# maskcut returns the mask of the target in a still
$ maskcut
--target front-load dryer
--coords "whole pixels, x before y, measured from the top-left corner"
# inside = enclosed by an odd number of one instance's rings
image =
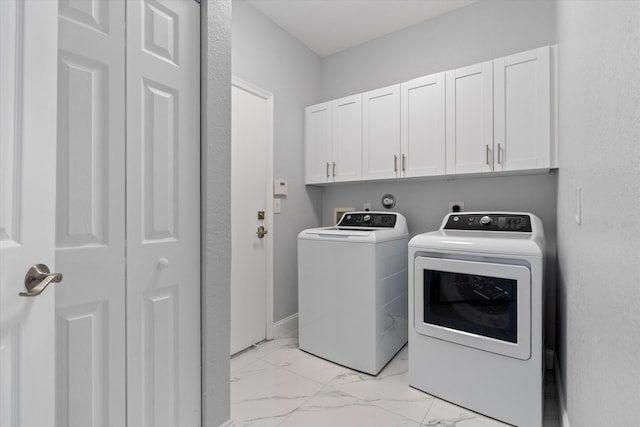
[[[389,212],[365,212],[346,212],[336,226],[303,230],[298,237],[298,265],[299,345],[300,349],[341,365],[376,376],[386,364],[407,342],[407,245],[409,238],[406,220],[401,214]]]
[[[520,427],[541,427],[543,422],[544,387],[543,304],[544,298],[543,275],[545,240],[542,223],[535,215],[527,213],[505,213],[474,212],[447,214],[438,231],[417,235],[409,243],[409,368],[408,377],[410,385],[452,403]]]

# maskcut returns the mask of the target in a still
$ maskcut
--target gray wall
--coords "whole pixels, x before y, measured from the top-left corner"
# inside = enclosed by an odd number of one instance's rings
[[[417,77],[479,62],[541,46],[557,43],[555,2],[547,0],[483,0],[442,16],[330,56],[323,60],[321,71],[321,101],[328,100],[398,83]]]
[[[202,58],[202,113],[201,126],[202,148],[202,175],[201,179],[202,209],[202,332],[202,426],[219,426],[230,419],[229,355],[230,351],[230,247],[230,194],[231,136],[231,0],[202,0],[202,36],[201,40]]]
[[[558,304],[559,322],[558,351],[568,416],[572,426],[640,426],[640,227],[637,219],[640,203],[640,1],[565,1],[558,3],[560,83],[560,170],[558,180]],[[582,225],[575,223],[576,187],[582,188]]]
[[[556,25],[556,7],[553,1],[521,1],[483,0],[440,17],[378,39],[326,58],[322,62],[321,85],[322,101],[397,83],[429,73],[451,69],[557,42]],[[465,210],[497,210],[530,211],[538,215],[544,223],[549,249],[547,279],[546,348],[555,348],[555,260],[556,174],[538,176],[471,178],[448,180],[428,180],[417,182],[363,183],[326,187],[323,192],[323,222],[326,226],[332,222],[333,209],[337,207],[351,207],[362,208],[364,203],[372,203],[372,208],[381,207],[380,199],[387,192],[397,195],[399,201],[395,209],[406,216],[412,234],[437,229],[451,201],[465,202]]]
[[[263,89],[274,94],[274,177],[287,179],[289,185],[288,196],[282,202],[282,213],[274,216],[274,297],[274,321],[280,320],[297,313],[297,234],[303,229],[318,226],[320,222],[320,209],[321,189],[304,187],[303,147],[304,135],[304,107],[318,100],[320,58],[245,2],[234,0],[233,5],[232,74]]]

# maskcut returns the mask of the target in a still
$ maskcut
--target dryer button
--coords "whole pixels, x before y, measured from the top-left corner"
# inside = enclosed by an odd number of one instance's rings
[[[491,224],[492,220],[489,216],[484,216],[480,219],[480,223],[483,225],[487,225]]]

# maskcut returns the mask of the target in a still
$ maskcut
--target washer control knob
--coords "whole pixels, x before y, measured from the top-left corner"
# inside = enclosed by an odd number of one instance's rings
[[[367,214],[363,217],[363,219],[365,222],[369,222],[371,219],[371,215]]]
[[[486,216],[481,217],[480,222],[483,225],[487,225],[491,224],[492,220],[490,217],[485,215]]]

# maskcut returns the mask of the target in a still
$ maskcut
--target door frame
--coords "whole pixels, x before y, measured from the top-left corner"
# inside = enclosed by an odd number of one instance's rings
[[[266,140],[267,147],[266,164],[266,198],[265,217],[266,227],[269,232],[270,238],[265,239],[266,284],[265,318],[266,329],[265,333],[266,339],[273,339],[274,335],[274,262],[273,256],[274,238],[274,228],[273,207],[274,193],[273,184],[274,180],[273,165],[273,158],[274,151],[273,147],[274,123],[274,98],[273,94],[235,76],[232,76],[232,86],[250,93],[266,101],[267,115],[267,133]]]

